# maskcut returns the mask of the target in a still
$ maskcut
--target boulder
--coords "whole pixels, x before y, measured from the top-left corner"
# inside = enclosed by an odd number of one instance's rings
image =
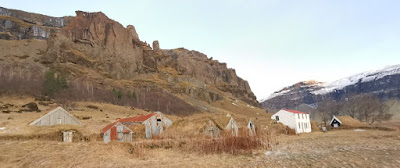
[[[21,109],[20,111],[34,112],[32,111],[40,112],[40,111],[36,103],[35,102],[31,102],[22,106],[23,107],[27,109]]]

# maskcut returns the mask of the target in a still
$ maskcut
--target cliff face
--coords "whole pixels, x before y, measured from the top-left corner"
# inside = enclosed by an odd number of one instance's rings
[[[5,43],[10,44],[17,40],[29,39],[24,45],[33,47],[39,42],[41,47],[36,54],[29,54],[24,60],[10,60],[14,63],[18,62],[15,67],[17,70],[21,63],[42,67],[42,73],[46,69],[53,69],[68,74],[71,79],[92,78],[91,81],[103,81],[107,79],[112,79],[111,85],[118,85],[122,87],[128,87],[129,81],[149,80],[155,83],[154,87],[173,93],[185,94],[197,99],[210,102],[220,100],[225,96],[233,96],[253,105],[259,105],[249,86],[248,82],[237,76],[235,70],[227,68],[226,64],[210,59],[206,55],[199,52],[185,49],[173,49],[169,50],[161,49],[158,40],[154,50],[146,43],[141,41],[133,25],[125,27],[100,12],[92,13],[77,11],[75,17],[52,17],[15,10],[0,8],[0,39],[9,40]],[[0,56],[5,58],[10,56],[15,50],[7,48]],[[39,40],[48,42],[44,44]]]
[[[204,54],[196,51],[190,51],[181,47],[180,49],[168,50],[162,50],[160,54],[157,58],[157,64],[161,66],[168,66],[172,67],[180,73],[180,74],[187,75],[194,77],[202,82],[207,85],[212,85],[216,86],[219,90],[230,93],[234,96],[239,98],[246,102],[255,106],[259,106],[255,96],[252,92],[248,83],[248,82],[237,76],[235,70],[228,68],[226,63],[221,63],[208,57]]]
[[[355,94],[372,93],[383,100],[394,98],[400,98],[400,65],[396,65],[388,67],[379,70],[366,72],[358,74],[345,78],[328,83],[311,82],[301,82],[276,92],[260,103],[262,107],[268,109],[294,108],[303,104],[315,106],[320,102],[327,99],[340,100],[345,98],[351,94]]]
[[[72,17],[51,17],[39,14],[30,13],[18,10],[7,9],[0,7],[0,39],[12,40],[31,39],[45,39],[49,38],[50,32],[52,29],[56,29],[61,28],[68,24]]]
[[[147,46],[139,40],[133,26],[125,28],[120,24],[110,19],[101,12],[95,13],[89,13],[78,11],[76,11],[77,16],[73,18],[67,26],[59,30],[59,32],[54,32],[49,39],[47,54],[43,57],[42,62],[48,64],[68,62],[95,69],[114,79],[128,79],[138,75],[139,71],[143,66],[143,51]]]

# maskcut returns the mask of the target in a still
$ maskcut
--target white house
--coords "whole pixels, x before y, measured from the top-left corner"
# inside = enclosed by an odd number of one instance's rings
[[[290,128],[295,130],[297,134],[305,132],[311,132],[311,128],[310,117],[307,113],[299,111],[286,109],[283,109],[271,116],[271,119],[276,120],[274,121],[279,122],[289,127]]]

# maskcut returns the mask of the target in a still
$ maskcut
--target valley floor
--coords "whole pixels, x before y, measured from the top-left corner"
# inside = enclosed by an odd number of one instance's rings
[[[69,144],[53,141],[46,141],[34,140],[22,141],[0,140],[0,159],[1,167],[156,167],[272,167],[398,167],[400,164],[400,131],[390,131],[368,130],[363,131],[345,130],[335,130],[326,133],[318,132],[296,136],[277,136],[279,143],[270,150],[257,151],[251,156],[243,155],[235,156],[227,154],[215,155],[202,155],[187,151],[187,152],[177,149],[168,149],[162,148],[145,150],[140,156],[129,153],[127,144],[119,143],[104,144],[100,142],[74,143]]]

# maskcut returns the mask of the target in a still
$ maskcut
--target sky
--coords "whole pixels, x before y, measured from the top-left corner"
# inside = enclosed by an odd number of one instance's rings
[[[125,0],[98,0],[94,1],[70,0],[66,1],[44,0],[27,1],[17,0],[0,0],[0,6],[53,16],[75,15],[76,10],[93,12],[102,11],[110,18],[119,22],[125,26],[130,24],[135,26],[141,40],[151,44],[152,40],[159,40],[161,49],[169,49],[181,47],[202,52],[215,60],[227,63],[229,68],[234,68],[239,76],[248,81],[258,100],[265,98],[274,92],[300,81],[313,80],[328,82],[362,72],[381,68],[391,65],[400,64],[400,0],[200,0],[141,0]]]

